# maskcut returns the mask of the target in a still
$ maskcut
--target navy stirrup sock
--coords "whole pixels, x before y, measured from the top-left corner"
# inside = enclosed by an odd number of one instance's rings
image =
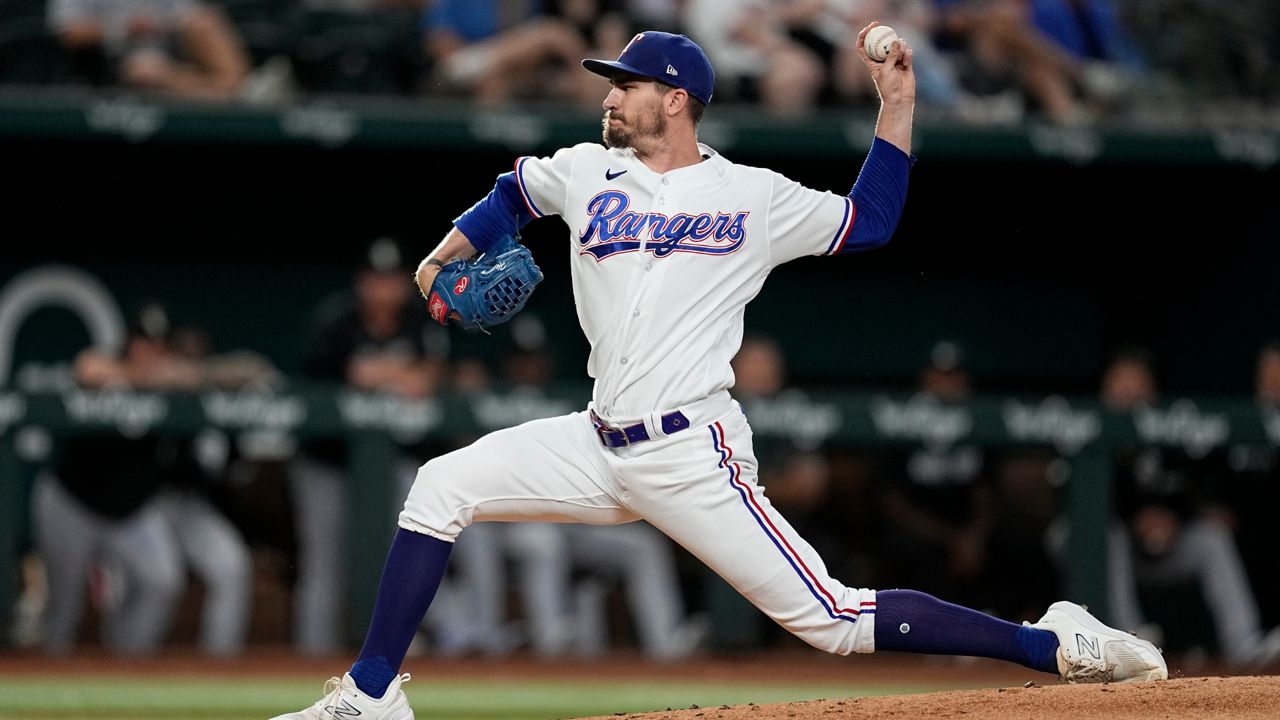
[[[453,544],[426,535],[399,529],[394,539],[383,570],[371,622],[361,652],[350,672],[358,688],[371,697],[380,698],[397,675],[409,646],[442,580]]]
[[[1057,673],[1056,653],[1058,646],[1057,636],[1052,632],[1007,622],[978,611],[942,601],[928,594],[910,590],[889,590],[876,593],[875,649],[927,654],[978,656],[1010,661],[1044,672]]]

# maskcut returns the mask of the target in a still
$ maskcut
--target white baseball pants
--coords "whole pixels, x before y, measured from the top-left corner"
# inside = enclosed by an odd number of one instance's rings
[[[661,431],[661,412],[642,418],[652,439],[622,448],[606,448],[600,441],[587,411],[536,421],[489,434],[467,447],[432,460],[420,468],[400,518],[400,527],[451,542],[472,522],[533,520],[613,525],[644,519],[691,552],[776,622],[817,648],[840,655],[874,651],[875,590],[846,587],[829,575],[821,559],[772,506],[758,482],[750,428],[739,406],[724,392],[678,409],[690,420],[690,428],[667,436]]]

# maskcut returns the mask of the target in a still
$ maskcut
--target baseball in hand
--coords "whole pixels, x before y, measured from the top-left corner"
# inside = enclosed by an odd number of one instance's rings
[[[887,58],[892,43],[900,37],[891,27],[879,25],[870,30],[865,37],[865,47],[868,55],[873,61],[884,62]]]

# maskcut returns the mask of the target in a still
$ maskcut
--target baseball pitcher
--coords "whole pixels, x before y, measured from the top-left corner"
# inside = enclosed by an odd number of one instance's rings
[[[738,165],[697,140],[698,123],[713,94],[714,72],[702,49],[684,35],[642,31],[614,61],[584,59],[583,67],[610,80],[603,104],[603,143],[583,143],[544,157],[520,157],[488,196],[463,214],[418,270],[417,279],[436,320],[485,327],[517,313],[542,275],[513,239],[529,220],[555,214],[569,225],[567,251],[578,318],[591,347],[587,371],[595,381],[592,401],[584,411],[501,430],[422,466],[408,497],[387,559],[365,644],[349,672],[329,682],[324,699],[284,720],[356,717],[366,720],[405,720],[414,716],[401,687],[404,655],[436,591],[455,540],[474,522],[535,520],[600,524],[646,520],[684,546],[775,621],[817,648],[840,655],[885,650],[998,658],[1080,682],[1164,679],[1168,670],[1157,647],[1104,625],[1076,604],[1056,602],[1036,625],[1017,625],[913,591],[849,587],[829,575],[822,560],[773,507],[759,484],[749,422],[729,392],[735,383],[730,363],[742,340],[744,310],[775,266],[806,255],[839,255],[876,248],[889,241],[901,216],[911,165],[911,123],[916,90],[911,47],[898,39],[882,63],[868,57],[864,39],[874,22],[858,36],[858,49],[882,99],[873,142],[852,192],[842,195],[812,190],[770,170]]]

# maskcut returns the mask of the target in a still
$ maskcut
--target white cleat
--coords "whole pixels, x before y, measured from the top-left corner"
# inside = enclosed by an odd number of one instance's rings
[[[1057,664],[1061,678],[1070,683],[1131,682],[1168,679],[1167,665],[1159,649],[1149,642],[1122,631],[1108,627],[1095,618],[1083,606],[1063,601],[1053,604],[1041,619],[1030,627],[1054,632],[1058,639]]]
[[[407,674],[400,675],[391,682],[382,698],[376,699],[359,690],[350,674],[346,673],[341,679],[336,677],[330,678],[324,685],[325,696],[310,707],[298,712],[277,716],[270,720],[414,720],[414,714],[400,686],[411,677]]]

